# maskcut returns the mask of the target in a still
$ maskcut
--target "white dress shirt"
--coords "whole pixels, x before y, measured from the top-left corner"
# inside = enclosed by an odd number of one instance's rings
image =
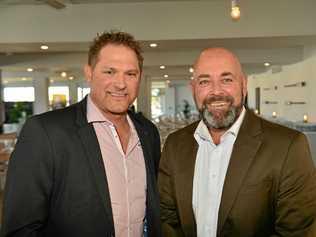
[[[193,209],[197,226],[197,237],[216,237],[217,229],[218,216],[224,182],[234,144],[239,130],[245,115],[245,108],[243,108],[239,117],[229,130],[226,131],[222,136],[218,145],[215,145],[207,127],[201,119],[201,121],[195,131],[194,136],[198,144],[198,148],[195,166],[193,184],[193,194],[192,201]]]

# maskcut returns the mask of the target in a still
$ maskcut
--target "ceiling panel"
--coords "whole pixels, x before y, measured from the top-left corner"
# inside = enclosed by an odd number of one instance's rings
[[[181,2],[196,1],[221,1],[219,0],[55,0],[58,2],[68,4],[88,4],[107,3],[127,3],[146,2],[172,2],[177,1]],[[0,5],[32,5],[45,4],[46,0],[0,0]]]

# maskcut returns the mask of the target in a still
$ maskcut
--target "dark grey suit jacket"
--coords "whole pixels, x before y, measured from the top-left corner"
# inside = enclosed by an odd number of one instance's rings
[[[5,192],[3,218],[1,236],[33,236],[96,237],[115,236],[110,197],[104,166],[100,149],[93,126],[87,122],[86,113],[86,99],[81,102],[64,109],[50,112],[30,118],[26,123],[22,130],[10,161]],[[156,185],[156,179],[160,154],[160,141],[157,129],[150,121],[139,115],[129,113],[131,118],[138,133],[144,154],[147,179],[147,198],[146,215],[149,236],[160,236],[160,226],[158,192]]]
[[[256,116],[251,111],[247,111],[234,145],[224,184],[218,218],[217,237],[315,237],[316,233],[312,226],[316,219],[316,174],[306,138],[302,133],[271,123]],[[198,147],[193,135],[198,123],[195,123],[174,133],[168,137],[162,153],[158,181],[161,200],[161,206],[163,237],[170,237],[181,236],[192,237],[196,236],[196,225],[192,208],[192,192],[195,160]]]

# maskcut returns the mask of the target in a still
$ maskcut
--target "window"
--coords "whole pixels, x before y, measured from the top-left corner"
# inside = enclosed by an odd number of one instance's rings
[[[52,107],[54,109],[61,108],[69,105],[69,87],[67,86],[50,86],[48,89],[49,99],[49,103]]]
[[[4,102],[34,102],[35,98],[35,94],[34,87],[4,87],[3,92],[3,96]]]
[[[78,98],[77,96],[79,102],[80,101],[86,96],[86,95],[90,93],[90,88],[88,87],[78,87],[77,92]]]
[[[153,81],[151,85],[151,115],[153,119],[157,118],[165,113],[165,97],[166,83],[163,81]]]

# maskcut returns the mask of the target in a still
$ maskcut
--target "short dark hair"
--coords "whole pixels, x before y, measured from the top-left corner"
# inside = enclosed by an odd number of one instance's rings
[[[90,46],[88,56],[88,65],[94,67],[97,62],[98,58],[100,52],[103,47],[109,44],[120,45],[126,46],[127,47],[134,51],[137,57],[140,70],[142,71],[143,65],[143,61],[142,50],[139,42],[135,40],[135,39],[131,34],[124,32],[112,30],[113,31],[105,32],[101,33],[103,34],[98,34],[96,38],[95,38]]]

